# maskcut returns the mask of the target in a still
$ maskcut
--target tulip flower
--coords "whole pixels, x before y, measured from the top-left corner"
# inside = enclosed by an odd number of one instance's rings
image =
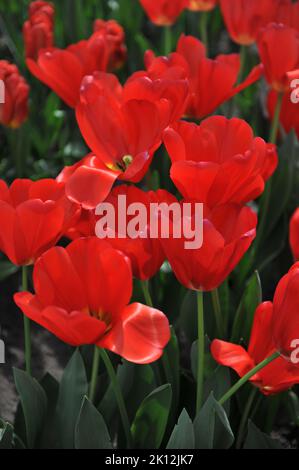
[[[233,204],[227,204],[211,210],[205,207],[203,223],[203,243],[201,247],[197,249],[185,249],[186,238],[184,236],[180,237],[176,237],[174,231],[171,231],[169,239],[160,238],[166,256],[179,282],[189,289],[200,291],[211,291],[220,286],[237,265],[250,246],[255,237],[256,233],[257,218],[255,213],[248,207],[243,207]],[[187,223],[187,218],[185,221],[183,216],[180,220],[182,226]],[[194,215],[192,215],[192,219],[194,222]],[[182,203],[187,202],[185,199]]]
[[[190,91],[185,114],[189,117],[200,119],[212,113],[222,104],[258,80],[261,76],[263,71],[262,66],[258,66],[254,68],[244,82],[237,84],[241,65],[239,54],[220,55],[214,59],[207,58],[205,47],[199,40],[192,36],[186,36],[182,35],[178,42],[176,54],[171,54],[167,60],[165,57],[155,57],[151,51],[148,51],[145,56],[145,62],[147,70],[144,74],[151,78],[165,77],[167,74],[173,76],[177,75],[189,79]]]
[[[292,361],[292,354],[299,345],[299,324],[298,317],[299,297],[298,293],[299,281],[299,263],[295,263],[289,271],[280,281],[276,289],[273,301],[273,317],[272,324],[273,338],[276,350],[280,352],[281,355]]]
[[[271,302],[264,302],[256,309],[249,345],[247,351],[239,345],[217,340],[212,341],[211,352],[214,359],[220,364],[224,366],[231,367],[241,377],[243,377],[265,359],[271,356],[275,351],[275,346],[272,336],[272,324],[275,316]],[[286,390],[299,383],[299,368],[294,365],[290,362],[281,357],[278,357],[263,368],[249,379],[252,384],[257,387],[265,395],[272,395]]]
[[[26,63],[31,73],[50,88],[69,106],[74,108],[78,102],[81,84],[84,77],[96,71],[107,71],[111,67],[119,67],[125,56],[125,46],[120,41],[121,28],[116,35],[112,30],[118,23],[104,22],[95,24],[95,32],[87,39],[71,45],[64,49],[54,48],[53,31],[53,13],[44,14],[45,5],[41,5],[39,11],[29,9],[30,20],[25,23],[23,31],[26,53]],[[36,2],[40,5],[46,2]],[[44,17],[48,18],[47,22]]]
[[[292,0],[278,0],[277,5],[275,17],[275,23],[281,23],[285,25],[293,28],[299,30],[299,2],[297,1],[293,2]]]
[[[143,281],[147,280],[154,276],[159,270],[165,258],[165,256],[158,238],[151,238],[150,233],[150,203],[167,201],[173,197],[166,192],[161,190],[155,193],[153,191],[145,192],[133,186],[128,186],[122,185],[113,189],[113,190],[106,200],[104,204],[109,203],[114,207],[116,220],[119,220],[119,210],[121,210],[121,206],[119,206],[119,196],[126,196],[126,206],[137,203],[143,205],[147,212],[147,217],[143,226],[138,226],[138,236],[134,234],[134,238],[126,234],[121,233],[120,228],[116,227],[116,234],[113,228],[109,227],[113,235],[108,241],[114,248],[123,252],[131,260],[134,277]],[[134,217],[130,215],[126,218],[127,226]]]
[[[77,119],[82,134],[94,154],[90,155],[74,166],[66,168],[58,178],[66,182],[66,190],[69,198],[81,204],[86,209],[92,209],[107,197],[114,182],[119,179],[136,183],[140,181],[146,173],[152,160],[154,153],[161,144],[163,131],[182,114],[188,93],[188,84],[186,80],[161,80],[153,81],[145,77],[141,77],[128,82],[123,88],[113,75],[99,73],[84,78],[81,89],[80,101],[76,109]]]
[[[290,73],[299,69],[299,34],[296,30],[281,24],[270,24],[260,34],[258,40],[258,46],[261,59],[265,69],[265,76],[271,88],[280,93],[284,93],[290,91]]]
[[[209,11],[213,9],[217,5],[218,1],[219,0],[189,0],[189,2],[187,8],[192,11]]]
[[[259,32],[261,28],[266,26],[270,22],[274,20],[276,9],[276,2],[272,0],[220,0],[220,6],[229,35],[233,41],[243,46],[248,46],[255,43]]]
[[[14,65],[4,60],[0,60],[0,124],[14,129],[20,127],[28,117],[28,103],[29,87],[25,79],[20,74],[18,68]]]
[[[0,250],[16,265],[31,265],[42,253],[56,244],[70,225],[74,223],[79,214],[80,208],[66,199],[64,184],[48,179],[35,182],[25,179],[16,179],[9,188],[4,181],[0,179],[0,223],[1,227],[0,240]]]
[[[227,203],[244,204],[258,197],[264,191],[265,183],[273,173],[278,163],[278,159],[275,146],[266,143],[263,139],[254,137],[252,129],[245,121],[235,118],[230,120],[220,116],[213,116],[203,121],[200,126],[182,121],[166,130],[164,134],[164,141],[172,162],[171,177],[174,183],[185,198],[190,198],[207,204],[211,207]]]
[[[54,43],[54,18],[55,12],[54,5],[51,3],[43,1],[30,2],[29,9],[29,19],[24,23],[23,32],[25,47],[25,56],[34,60],[37,59],[39,50],[53,47]]]
[[[284,94],[282,100],[282,105],[280,115],[280,122],[286,133],[289,133],[294,128],[299,140],[299,112],[298,114],[299,106],[299,88],[296,89],[291,89],[291,91]],[[273,90],[271,90],[268,95],[267,104],[270,117],[272,119],[274,118],[275,112],[277,106],[279,94]]]
[[[63,341],[73,346],[96,344],[98,347],[108,349],[132,362],[139,363],[151,363],[159,358],[170,338],[169,322],[163,313],[155,309],[137,303],[129,304],[132,294],[132,275],[130,262],[122,253],[112,248],[107,242],[92,237],[74,241],[67,248],[55,247],[43,254],[35,264],[33,278],[35,293],[25,292],[15,294],[14,298],[16,303],[25,315],[51,332]]]
[[[299,260],[299,208],[297,208],[294,213],[290,221],[289,236],[289,240],[294,260]]]
[[[174,24],[180,15],[187,6],[188,4],[188,0],[154,0],[156,1],[148,0],[140,0],[141,5],[150,19],[155,25],[160,26],[170,26]]]
[[[97,19],[94,23],[94,32],[99,32],[106,38],[110,48],[108,70],[115,70],[121,67],[124,63],[126,59],[127,55],[127,49],[125,45],[125,34],[124,30],[118,22],[114,20],[105,21],[101,19]]]

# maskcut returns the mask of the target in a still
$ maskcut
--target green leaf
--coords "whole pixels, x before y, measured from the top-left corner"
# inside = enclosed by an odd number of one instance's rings
[[[48,406],[44,429],[42,434],[41,443],[41,447],[44,449],[54,449],[58,447],[58,443],[57,428],[58,426],[56,413],[56,409],[59,392],[59,384],[54,377],[47,373],[43,378],[40,383],[44,390],[47,396]]]
[[[24,371],[17,369],[13,369],[15,383],[21,402],[25,420],[27,443],[29,448],[34,448],[42,431],[47,409],[47,397],[42,387],[37,381]]]
[[[244,445],[244,449],[270,449],[274,450],[283,449],[279,441],[273,439],[258,429],[253,422],[249,420],[248,425],[248,432],[246,440]]]
[[[0,280],[1,282],[5,280],[7,278],[16,273],[19,269],[19,267],[15,265],[8,261],[1,261],[0,264]]]
[[[176,450],[183,449],[195,449],[195,438],[194,433],[193,424],[186,410],[184,408],[179,418],[178,422],[173,431],[167,446],[167,449],[172,449]]]
[[[75,432],[75,449],[82,449],[92,450],[99,449],[112,449],[112,445],[108,430],[104,420],[102,416],[94,406],[88,399],[87,397],[84,397]]]
[[[5,449],[7,450],[12,449],[13,445],[13,438],[14,432],[13,428],[9,423],[5,423],[5,427],[2,429],[0,429],[0,449]]]
[[[57,415],[59,428],[60,444],[64,449],[73,449],[74,445],[75,429],[80,411],[83,398],[87,394],[88,386],[84,362],[78,349],[74,353],[65,370],[61,381],[57,406]]]
[[[228,367],[218,366],[211,376],[207,379],[204,385],[204,398],[206,401],[212,392],[213,392],[215,399],[218,400],[230,389],[231,385],[231,380],[230,371]],[[230,411],[230,400],[227,400],[223,406],[228,416]]]
[[[195,442],[195,449],[226,449],[230,448],[234,441],[234,436],[227,416],[223,407],[216,401],[212,392],[197,416],[194,422]]]
[[[262,289],[259,274],[256,270],[249,280],[247,284],[239,305],[234,322],[232,335],[231,342],[236,343],[242,338],[246,343],[248,343],[250,336],[251,329],[253,321],[254,314],[257,307],[262,301]]]
[[[136,448],[149,449],[158,449],[162,442],[165,432],[168,420],[172,399],[171,385],[167,384],[156,389],[144,399],[136,414],[132,427],[132,432],[134,445]]]
[[[171,384],[173,395],[173,409],[175,410],[178,404],[180,392],[180,354],[178,345],[178,341],[173,327],[171,327],[171,337],[170,341],[164,351],[162,359],[163,364],[167,382]]]

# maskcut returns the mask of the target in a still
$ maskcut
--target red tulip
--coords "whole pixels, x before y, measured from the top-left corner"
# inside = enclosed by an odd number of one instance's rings
[[[257,218],[255,213],[248,207],[243,207],[232,204],[231,205],[219,206],[211,211],[205,207],[203,226],[203,243],[201,247],[197,249],[186,249],[185,243],[187,238],[183,237],[177,238],[173,229],[170,233],[170,237],[160,239],[163,248],[167,258],[179,282],[189,289],[207,291],[211,291],[220,286],[234,269],[250,246],[255,237],[256,233]],[[186,226],[190,221],[190,217],[182,216],[179,220],[181,226]],[[192,224],[196,223],[194,213],[191,218]],[[185,199],[182,204],[187,202]]]
[[[173,199],[166,191],[159,191],[155,194],[153,191],[145,192],[133,186],[128,186],[122,185],[115,188],[108,197],[104,203],[111,203],[115,210],[116,220],[118,220],[119,208],[118,206],[119,196],[125,196],[127,206],[137,203],[143,205],[147,212],[147,218],[144,225],[137,227],[138,233],[138,237],[134,238],[122,233],[117,226],[115,236],[109,238],[109,242],[114,248],[123,252],[130,259],[132,264],[133,274],[136,278],[143,280],[151,279],[159,270],[165,258],[161,245],[158,238],[151,238],[150,233],[150,204],[157,202],[166,202]],[[126,217],[128,227],[128,225],[136,215]],[[113,228],[109,227],[113,235],[114,231]]]
[[[4,181],[0,180],[0,223],[1,227],[0,238],[0,248],[15,265],[31,265],[45,251],[56,244],[63,234],[79,215],[79,207],[73,204],[66,198],[63,184],[49,179],[36,182],[24,179],[18,179],[13,182],[9,189]]]
[[[294,259],[299,261],[299,208],[297,208],[294,213],[290,221],[289,237],[290,245]]]
[[[163,130],[169,125],[176,120],[183,109],[188,92],[188,85],[186,81],[165,81],[161,80],[153,81],[145,77],[141,77],[130,81],[122,88],[114,75],[97,73],[84,79],[81,89],[80,102],[76,109],[78,123],[83,136],[95,155],[90,155],[78,164],[64,170],[60,178],[67,182],[67,194],[73,200],[82,204],[84,208],[89,209],[94,208],[107,197],[114,182],[118,178],[125,181],[138,182],[144,177],[152,160],[154,153],[161,144]]]
[[[95,236],[95,230],[97,219],[94,209],[90,210],[82,209],[79,218],[69,227],[64,235],[71,240],[75,240],[81,238]]]
[[[111,48],[108,67],[109,70],[114,70],[120,68],[124,63],[126,59],[127,55],[127,49],[125,45],[125,34],[124,30],[118,22],[114,20],[105,21],[101,19],[97,19],[94,23],[94,32],[100,32],[106,39]]]
[[[187,8],[192,11],[209,11],[213,9],[217,5],[218,1],[219,0],[189,0],[188,6]]]
[[[53,47],[54,43],[54,21],[55,11],[54,6],[52,3],[41,1],[35,1],[30,4],[29,9],[29,19],[24,23],[23,32],[25,47],[25,53],[26,57],[36,60],[41,49],[45,49]]]
[[[165,131],[164,140],[166,147],[172,161],[171,178],[184,197],[206,203],[211,207],[221,204],[230,203],[244,204],[258,197],[264,190],[265,182],[273,173],[278,163],[278,159],[275,146],[268,144],[261,138],[254,138],[252,129],[245,121],[235,118],[230,120],[220,116],[213,116],[203,121],[200,126],[182,121]]]
[[[237,84],[240,68],[240,58],[238,54],[220,55],[213,60],[206,57],[205,46],[195,37],[182,35],[178,42],[177,49],[177,53],[171,54],[168,58],[162,57],[155,58],[154,54],[150,51],[146,52],[145,59],[148,76],[153,79],[168,77],[188,78],[190,86],[190,92],[185,113],[190,117],[201,119],[215,111],[219,106],[230,99],[244,89],[251,85],[261,77],[263,71],[262,66],[255,67],[245,81],[238,85]]]
[[[291,0],[278,0],[277,10],[275,16],[275,23],[281,23],[288,26],[293,28],[299,30],[299,1],[294,2]]]
[[[280,352],[285,357],[289,358],[299,345],[299,271],[299,263],[295,263],[290,270],[280,281],[276,289],[273,302],[273,319],[272,323],[273,337],[276,350]]]
[[[73,346],[92,344],[108,349],[134,363],[149,363],[159,359],[170,337],[170,331],[167,318],[158,310],[136,303],[128,305],[132,295],[132,274],[129,260],[120,252],[111,248],[108,243],[94,237],[74,241],[66,248],[54,247],[41,256],[35,265],[33,276],[35,296],[28,292],[15,294],[14,298],[16,303],[25,315],[51,332],[63,341]]]
[[[19,128],[28,117],[28,103],[29,87],[26,81],[20,74],[16,66],[4,60],[0,60],[0,124],[13,128]]]
[[[265,26],[274,19],[276,11],[276,2],[272,0],[220,0],[220,5],[227,29],[232,40],[241,45],[247,46],[253,44],[256,40],[260,29]]]
[[[50,88],[67,104],[71,107],[75,107],[79,99],[80,87],[84,77],[96,71],[106,71],[120,66],[125,57],[126,49],[123,43],[124,35],[122,28],[113,21],[95,23],[95,31],[88,40],[83,40],[64,49],[54,48],[53,29],[53,22],[54,10],[50,3],[43,2],[36,2],[35,8],[31,7],[29,11],[29,20],[24,25],[23,33],[26,50],[26,62],[29,69],[36,78],[44,83]]]
[[[290,73],[299,69],[299,34],[296,30],[281,24],[271,24],[260,33],[258,40],[258,46],[261,59],[265,69],[265,75],[268,82],[273,89],[278,92],[288,92],[290,89]]]
[[[144,9],[146,13],[152,22],[158,26],[170,26],[175,23],[178,18],[183,11],[187,6],[189,0],[140,0],[140,3]]]
[[[287,134],[293,129],[296,131],[299,140],[299,86],[297,90],[293,88],[290,92],[285,93],[283,98],[281,111],[280,114],[280,122]],[[275,112],[277,101],[277,92],[271,90],[268,96],[268,109],[271,119],[273,119]]]
[[[273,307],[271,302],[263,302],[256,310],[248,351],[238,345],[218,340],[213,341],[211,347],[211,352],[214,359],[220,364],[234,369],[239,376],[242,377],[259,363],[270,356],[275,352],[275,348],[272,337]],[[269,395],[281,392],[288,389],[299,382],[299,369],[281,357],[279,357],[262,369],[250,379],[251,383],[260,389],[263,394]]]

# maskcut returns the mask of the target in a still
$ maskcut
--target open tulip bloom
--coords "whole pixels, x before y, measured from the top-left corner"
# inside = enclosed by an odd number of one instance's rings
[[[131,0],[99,1],[38,0],[27,2],[6,2],[0,9],[0,132],[1,147],[0,178],[0,449],[98,449],[105,465],[139,466],[150,461],[144,449],[150,450],[151,464],[200,465],[198,450],[274,448],[298,446],[299,374],[299,210],[298,206],[299,70],[299,0]],[[136,455],[123,457],[118,449],[138,450]],[[14,384],[10,382],[12,365]]]

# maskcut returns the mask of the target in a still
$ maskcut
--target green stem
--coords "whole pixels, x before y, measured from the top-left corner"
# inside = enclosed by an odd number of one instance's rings
[[[281,355],[277,352],[276,352],[267,358],[242,377],[219,401],[219,404],[222,405],[238,391],[247,381],[262,369],[270,363],[279,357]]]
[[[208,31],[208,25],[209,13],[207,12],[201,12],[200,15],[199,27],[201,40],[205,46],[206,47],[206,51],[207,57],[209,52]]]
[[[171,53],[172,49],[172,35],[171,26],[165,26],[164,29],[164,55],[167,56]]]
[[[205,351],[205,346],[204,323],[203,296],[203,292],[198,290],[197,295],[197,304],[198,326],[198,339],[197,346],[198,344],[197,355],[197,388],[196,409],[197,415],[201,408],[203,400],[204,371],[205,357],[204,359]]]
[[[243,80],[245,73],[245,68],[247,59],[247,55],[248,47],[244,45],[242,45],[240,49],[240,68],[238,76],[237,84],[240,84]]]
[[[276,144],[277,137],[280,121],[280,117],[283,101],[284,94],[283,93],[279,93],[277,99],[274,116],[272,122],[270,134],[270,143]]]
[[[25,356],[26,370],[29,375],[31,375],[31,328],[30,319],[24,315],[23,317],[24,319],[24,332],[25,352]],[[25,291],[24,292],[28,290],[28,279],[27,266],[23,266],[22,269],[22,291]]]
[[[245,407],[242,417],[238,432],[238,435],[236,443],[236,449],[240,449],[244,438],[244,433],[252,407],[257,392],[257,388],[253,388],[250,394]]]
[[[111,382],[112,387],[114,391],[120,413],[126,437],[128,448],[132,448],[132,437],[130,428],[130,424],[125,404],[121,389],[113,366],[109,357],[107,353],[104,349],[100,349],[100,355],[104,363]]]
[[[91,380],[90,384],[89,393],[89,400],[93,403],[94,403],[97,387],[98,379],[98,375],[100,360],[100,352],[99,348],[95,345],[94,350]]]
[[[217,328],[217,332],[219,339],[221,339],[225,338],[225,326],[224,326],[222,314],[221,309],[219,295],[218,289],[216,287],[211,293],[211,295],[213,306],[215,317]]]
[[[263,195],[261,199],[260,210],[261,215],[260,218],[257,235],[255,243],[255,255],[257,254],[260,247],[265,230],[270,205],[272,188],[272,180],[270,179],[267,183]],[[284,93],[280,93],[277,100],[275,112],[272,123],[270,135],[270,143],[276,144],[277,136],[279,127],[280,117]]]
[[[153,307],[153,303],[150,292],[149,287],[149,281],[141,281],[141,285],[142,289],[146,304],[150,307]]]

